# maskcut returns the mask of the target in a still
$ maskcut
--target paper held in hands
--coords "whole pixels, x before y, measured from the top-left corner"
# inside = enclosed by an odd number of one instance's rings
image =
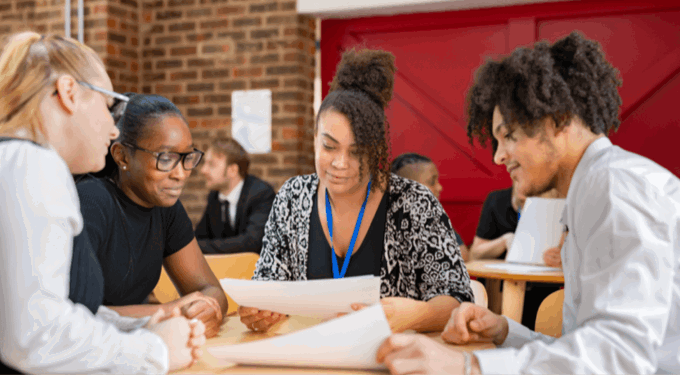
[[[262,281],[231,279],[226,278],[219,281],[225,291],[238,305],[257,308],[261,310],[267,310],[283,314],[323,318],[333,318],[339,313],[352,313],[351,304],[360,303],[367,305],[372,305],[380,301],[380,278],[372,276],[368,277],[348,277],[340,279],[330,279],[303,281]]]
[[[545,264],[543,260],[543,253],[548,249],[552,247],[558,246],[564,226],[560,222],[565,204],[565,199],[527,198],[522,210],[522,212],[514,237],[512,244],[507,254],[506,258],[506,262],[542,265],[549,269]]]
[[[206,348],[209,353],[219,359],[241,364],[307,367],[345,368],[358,369],[381,369],[385,366],[376,362],[377,351],[382,342],[392,334],[383,310],[379,303],[358,311],[304,330],[278,337],[241,344]]]

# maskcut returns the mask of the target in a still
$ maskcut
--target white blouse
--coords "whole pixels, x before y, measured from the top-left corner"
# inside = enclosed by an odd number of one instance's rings
[[[168,369],[168,349],[159,336],[140,328],[147,321],[121,317],[111,310],[102,307],[94,317],[85,306],[73,303],[68,299],[73,237],[82,231],[83,224],[78,198],[73,179],[65,163],[53,149],[44,148],[25,141],[5,141],[0,143],[0,239],[0,297],[2,308],[0,319],[0,354],[5,363],[25,373],[166,373]],[[130,329],[130,333],[124,333],[119,329]]]
[[[652,161],[612,145],[608,138],[600,138],[589,146],[574,173],[568,193],[562,220],[570,229],[561,254],[565,278],[565,294],[563,314],[563,333],[559,340],[533,332],[509,319],[509,333],[502,349],[475,352],[483,374],[547,373],[556,374],[578,374],[595,373],[618,374],[680,373],[680,182],[678,178]]]

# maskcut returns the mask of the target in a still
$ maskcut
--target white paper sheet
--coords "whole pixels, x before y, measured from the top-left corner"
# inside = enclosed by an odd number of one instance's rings
[[[558,271],[561,269],[546,266],[525,264],[507,263],[501,263],[499,264],[492,264],[484,266],[487,268],[502,270],[513,273],[528,273],[537,272]]]
[[[565,203],[564,199],[527,198],[522,211],[518,226],[515,232],[514,239],[506,257],[506,261],[518,263],[543,264],[543,254],[545,250],[558,245],[563,230],[563,226],[560,222]]]
[[[380,303],[364,309],[301,331],[278,337],[248,343],[207,348],[205,349],[216,358],[242,364],[290,366],[365,369],[383,369],[384,365],[377,363],[375,359],[379,347],[385,339],[392,334]]]
[[[220,280],[222,286],[226,293],[239,305],[277,312],[285,314],[324,318],[331,318],[342,312],[352,312],[351,303],[362,303],[368,305],[372,305],[380,301],[380,277],[369,276],[371,277],[350,277],[339,279],[330,279],[303,281],[259,281],[235,279],[224,279]]]

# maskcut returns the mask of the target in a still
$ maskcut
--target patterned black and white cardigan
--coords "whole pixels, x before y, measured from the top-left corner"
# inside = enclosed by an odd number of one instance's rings
[[[440,295],[452,296],[461,302],[473,300],[469,276],[461,256],[450,221],[442,206],[426,186],[392,174],[389,184],[384,249],[380,274],[381,282],[381,297],[399,296],[425,301]],[[307,270],[310,224],[313,201],[319,180],[316,174],[292,177],[280,189],[275,199],[266,225],[263,246],[253,279],[287,281],[307,279]]]

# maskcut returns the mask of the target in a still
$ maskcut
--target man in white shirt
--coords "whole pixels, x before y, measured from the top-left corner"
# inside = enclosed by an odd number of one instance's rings
[[[225,254],[245,252],[260,253],[264,234],[264,229],[275,195],[273,188],[266,182],[248,173],[250,161],[249,155],[237,141],[231,138],[217,138],[212,143],[206,154],[204,165],[199,169],[210,191],[205,213],[194,231],[203,254]]]
[[[569,230],[562,253],[565,282],[562,337],[555,339],[529,330],[509,319],[472,304],[463,304],[455,310],[442,335],[444,340],[459,344],[490,339],[501,348],[467,353],[454,351],[421,336],[394,335],[379,349],[378,360],[385,362],[393,374],[428,373],[482,373],[486,374],[551,373],[581,374],[586,373],[680,373],[680,277],[677,271],[680,258],[680,180],[667,170],[650,160],[612,145],[606,135],[619,125],[618,73],[605,59],[598,44],[573,33],[551,46],[540,42],[532,49],[519,49],[501,61],[491,61],[481,68],[471,92],[469,133],[483,143],[490,134],[499,142],[494,161],[506,166],[516,186],[527,196],[535,196],[554,187],[567,200],[562,220]]]

